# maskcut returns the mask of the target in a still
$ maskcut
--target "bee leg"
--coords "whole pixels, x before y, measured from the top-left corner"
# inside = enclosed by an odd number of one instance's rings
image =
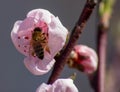
[[[36,56],[35,53],[32,48],[33,48],[32,45],[32,41],[30,41],[29,53],[29,56],[33,55],[31,56]]]

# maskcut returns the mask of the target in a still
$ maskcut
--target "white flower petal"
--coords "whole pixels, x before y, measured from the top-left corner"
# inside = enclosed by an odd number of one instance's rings
[[[49,27],[49,39],[48,43],[51,50],[51,53],[54,55],[56,55],[58,51],[60,51],[63,47],[65,44],[66,39],[68,32],[68,31],[65,27],[61,25],[61,23],[58,18],[54,18],[56,17],[52,18],[52,20]]]
[[[39,86],[36,92],[78,92],[78,90],[74,84],[72,79],[57,79],[51,86],[50,84],[48,85],[44,83]]]
[[[42,75],[46,73],[52,68],[55,62],[55,60],[52,57],[50,58],[50,56],[48,56],[49,54],[45,55],[45,58],[43,60],[41,60],[37,58],[33,58],[33,57],[27,57],[24,59],[24,63],[26,67],[32,74],[34,74],[34,75]],[[49,58],[48,58],[49,57]]]
[[[49,10],[41,9],[35,9],[31,11],[27,14],[27,17],[32,17],[38,20],[44,21],[45,22],[49,24],[51,21],[51,16],[55,16],[48,11]]]
[[[35,91],[38,92],[49,92],[51,85],[48,85],[44,83],[42,83],[40,87]]]

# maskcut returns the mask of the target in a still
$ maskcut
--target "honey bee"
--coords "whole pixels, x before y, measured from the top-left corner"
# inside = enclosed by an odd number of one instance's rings
[[[49,54],[50,52],[48,45],[48,34],[43,32],[42,33],[42,29],[38,27],[37,27],[33,30],[32,35],[31,45],[33,49],[32,55],[36,55],[38,58],[42,60],[44,57],[44,51],[47,51]]]

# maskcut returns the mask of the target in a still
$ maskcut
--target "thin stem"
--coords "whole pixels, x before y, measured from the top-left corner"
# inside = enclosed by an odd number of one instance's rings
[[[77,23],[74,28],[73,27],[72,33],[70,37],[70,39],[65,49],[61,54],[56,60],[56,62],[52,73],[48,81],[48,84],[52,84],[60,75],[67,61],[67,59],[69,55],[73,48],[73,47],[76,43],[83,30],[84,26],[85,28],[86,23],[90,16],[96,4],[95,0],[87,0],[86,4],[85,5],[81,15]]]
[[[112,10],[114,2],[113,0],[106,0],[106,2],[103,0],[99,0],[98,9],[99,13],[98,11],[98,17],[99,15],[98,20],[99,23],[98,28],[97,43],[97,51],[99,60],[98,64],[98,68],[97,71],[91,80],[92,87],[94,88],[95,92],[105,92],[105,80],[106,74],[105,76],[106,72],[105,74],[106,70],[106,56],[107,52],[106,54],[107,44],[107,31],[109,27],[109,23]],[[103,12],[103,7],[102,7],[104,4],[104,10]],[[108,8],[105,8],[106,7]]]
[[[108,26],[106,26],[104,22],[103,22],[101,17],[99,17],[98,34],[97,32],[97,47],[98,61],[98,68],[94,76],[92,76],[91,80],[91,84],[95,91],[96,92],[104,92],[105,90],[105,77],[106,63],[106,55],[107,41],[107,34]]]
[[[105,91],[104,87],[105,89],[105,72],[106,68],[105,70],[106,62],[106,54],[107,40],[107,28],[103,27],[100,25],[99,24],[98,31],[98,36],[97,51],[99,59],[99,61],[98,66],[99,64],[98,69],[97,75],[98,77],[98,85],[97,83],[98,87],[95,92],[104,92]]]

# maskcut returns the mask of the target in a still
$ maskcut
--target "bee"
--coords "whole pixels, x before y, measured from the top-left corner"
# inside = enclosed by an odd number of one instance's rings
[[[32,36],[31,45],[33,49],[32,55],[36,55],[38,58],[42,60],[44,57],[44,51],[47,51],[49,54],[50,52],[48,45],[48,33],[46,33],[42,32],[42,29],[38,27],[37,27],[35,28],[34,29],[32,33]]]

